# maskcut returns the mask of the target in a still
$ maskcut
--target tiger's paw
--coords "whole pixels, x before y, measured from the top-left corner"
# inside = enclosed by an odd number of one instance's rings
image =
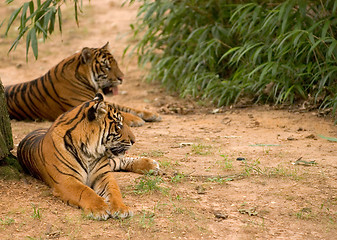
[[[124,116],[124,121],[128,126],[133,127],[139,127],[144,125],[145,123],[145,121],[141,118],[135,115],[129,113],[123,112],[122,111],[123,118]]]
[[[106,220],[110,217],[111,213],[106,203],[105,205],[99,208],[85,209],[84,212],[87,217],[91,219],[98,220]]]
[[[147,111],[142,111],[142,113],[140,115],[141,118],[147,122],[157,122],[162,120],[160,115],[158,115],[158,114]]]
[[[158,175],[160,169],[159,164],[158,162],[152,159],[145,157],[139,157],[134,160],[133,167],[133,172],[144,174],[145,173],[149,173],[154,175]]]
[[[133,216],[133,212],[131,211],[129,207],[123,204],[124,205],[122,205],[118,207],[112,207],[110,216],[115,219],[123,219],[128,218]]]

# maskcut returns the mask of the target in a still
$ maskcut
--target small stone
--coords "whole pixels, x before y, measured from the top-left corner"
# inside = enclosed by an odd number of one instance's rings
[[[220,212],[214,212],[214,216],[219,219],[227,219],[228,217],[228,215],[226,214],[224,214]]]
[[[197,193],[200,194],[205,194],[206,193],[205,188],[201,185],[200,185],[196,187]]]
[[[315,135],[313,134],[309,134],[311,135],[306,136],[306,138],[311,139],[317,139]]]

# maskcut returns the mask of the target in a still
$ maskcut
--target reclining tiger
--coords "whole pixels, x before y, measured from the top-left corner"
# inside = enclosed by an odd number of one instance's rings
[[[123,121],[123,117],[118,110],[104,100],[102,94],[97,94],[93,100],[86,102],[59,116],[49,129],[39,129],[30,133],[20,142],[17,152],[18,159],[24,170],[36,178],[43,181],[52,188],[53,195],[59,197],[68,204],[81,207],[86,215],[98,220],[105,220],[110,217],[121,218],[132,216],[130,208],[123,203],[121,193],[116,181],[113,176],[113,171],[130,171],[140,173],[151,171],[159,172],[159,164],[154,160],[147,158],[135,158],[129,157],[121,158],[124,154],[135,142],[135,137],[132,133],[129,126]]]
[[[96,93],[102,91],[104,95],[112,95],[118,93],[118,87],[123,81],[124,75],[120,69],[115,59],[108,49],[109,42],[100,48],[91,48],[85,47],[79,52],[63,60],[58,64],[52,68],[44,75],[34,80],[5,87],[5,93],[9,114],[12,119],[21,120],[45,120],[54,121],[59,115],[84,102],[93,99]],[[139,110],[115,104],[113,106],[123,112],[126,123],[132,126],[140,126],[144,124],[144,121],[161,121],[160,115],[146,111]]]

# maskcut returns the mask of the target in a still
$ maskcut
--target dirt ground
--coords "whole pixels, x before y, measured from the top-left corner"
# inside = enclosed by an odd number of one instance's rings
[[[161,122],[147,123],[143,126],[132,129],[138,140],[128,155],[149,156],[161,164],[161,175],[156,177],[144,176],[132,173],[115,173],[126,203],[133,208],[134,218],[122,220],[95,221],[84,217],[81,210],[67,205],[52,195],[50,189],[43,183],[23,174],[17,175],[7,166],[0,167],[0,239],[335,239],[337,231],[337,144],[319,136],[337,137],[337,128],[328,117],[320,117],[317,112],[278,110],[269,106],[257,106],[246,108],[225,108],[205,107],[188,100],[183,100],[169,94],[156,83],[147,84],[142,80],[146,71],[139,68],[135,58],[122,58],[123,50],[128,44],[135,44],[130,39],[130,24],[134,22],[137,14],[137,5],[120,7],[123,1],[111,0],[85,2],[84,12],[80,19],[80,29],[73,21],[71,7],[62,12],[65,18],[62,35],[56,33],[45,44],[40,43],[38,62],[29,56],[29,63],[25,62],[25,47],[23,42],[12,54],[6,54],[15,34],[11,33],[9,38],[3,38],[2,28],[0,41],[0,76],[4,85],[33,79],[43,74],[64,58],[84,47],[101,47],[109,40],[111,49],[125,75],[125,82],[120,88],[120,94],[106,100],[158,112],[163,117]],[[25,135],[36,128],[49,126],[50,122],[23,122],[11,121],[15,147]],[[8,16],[10,9],[0,2],[0,16]]]

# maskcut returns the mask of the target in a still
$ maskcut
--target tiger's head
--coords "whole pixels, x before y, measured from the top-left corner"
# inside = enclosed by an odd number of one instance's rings
[[[135,141],[135,137],[131,131],[130,127],[124,123],[122,114],[115,108],[111,105],[104,101],[102,94],[98,93],[94,99],[94,104],[88,109],[87,116],[89,123],[98,122],[102,130],[102,134],[101,143],[105,149],[105,153],[108,157],[124,155],[125,152],[133,145]]]
[[[122,83],[124,75],[118,66],[117,62],[109,51],[108,49],[109,43],[107,42],[103,47],[99,48],[90,48],[86,47],[82,49],[80,57],[81,59],[81,63],[84,64],[89,65],[90,72],[91,78],[91,83],[97,92],[100,88],[105,95],[109,95],[113,94],[114,95],[118,94],[118,86]]]
[[[80,154],[79,158],[96,159],[101,156],[105,155],[109,157],[125,155],[123,154],[135,143],[135,137],[131,131],[129,126],[123,122],[123,117],[120,112],[107,102],[104,101],[102,94],[98,93],[93,100],[86,102],[79,106],[61,115],[54,123],[54,127],[52,127],[52,132],[63,138],[65,148],[74,155]]]

